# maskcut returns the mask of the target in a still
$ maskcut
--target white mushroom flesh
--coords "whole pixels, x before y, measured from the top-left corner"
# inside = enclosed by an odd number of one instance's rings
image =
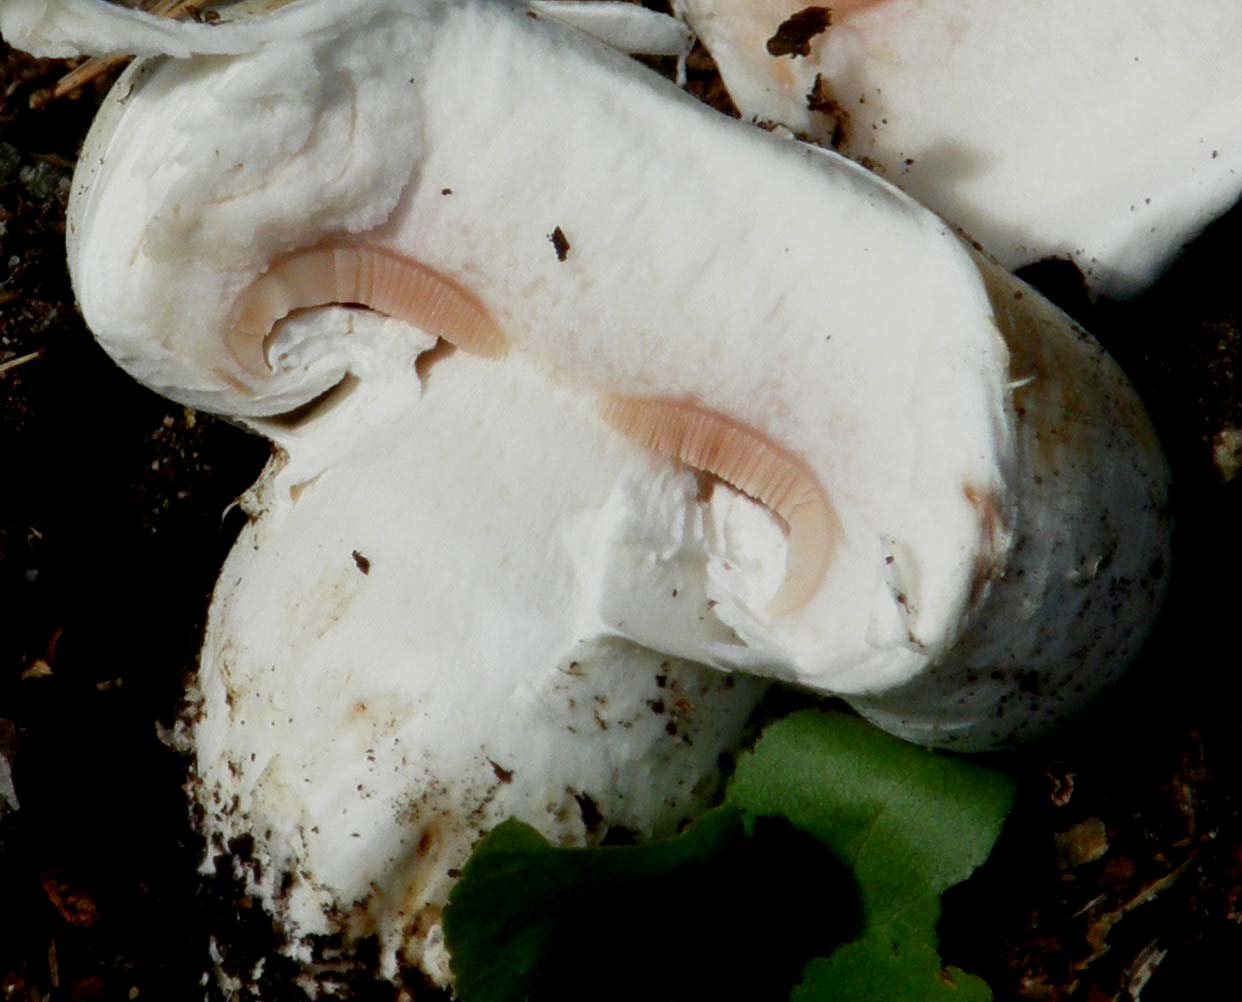
[[[605,417],[616,429],[660,455],[675,459],[694,469],[713,474],[765,505],[783,520],[788,529],[788,565],[780,591],[774,597],[769,612],[776,617],[801,607],[821,586],[841,528],[825,492],[812,471],[799,458],[749,428],[693,402],[613,396],[605,405]]]

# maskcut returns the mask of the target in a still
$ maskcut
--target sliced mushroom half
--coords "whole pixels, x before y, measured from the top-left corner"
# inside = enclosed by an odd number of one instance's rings
[[[1112,361],[1068,320],[901,193],[843,158],[724,120],[600,42],[517,6],[392,0],[301,38],[228,59],[146,62],[130,70],[92,136],[71,204],[70,256],[81,306],[101,342],[140,379],[183,401],[255,422],[305,403],[358,367],[359,339],[292,322],[324,305],[347,304],[401,319],[503,367],[521,359],[591,402],[597,414],[665,462],[713,476],[742,493],[780,530],[769,576],[709,562],[715,613],[738,641],[689,649],[678,639],[635,631],[635,614],[611,625],[631,640],[730,670],[745,669],[861,700],[875,716],[890,691],[933,676],[949,702],[923,714],[907,707],[886,726],[927,743],[984,747],[1040,733],[1070,711],[1066,691],[1099,692],[1136,650],[1163,585],[1165,465],[1141,405]],[[998,718],[990,708],[1032,670],[1047,674],[1047,697]],[[960,688],[984,668],[992,682],[963,702]],[[1139,582],[1118,602],[1118,581]]]

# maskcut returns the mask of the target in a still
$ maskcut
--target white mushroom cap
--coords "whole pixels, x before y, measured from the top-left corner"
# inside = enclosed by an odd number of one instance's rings
[[[1072,258],[1099,292],[1130,296],[1152,281],[1209,221],[1235,203],[1242,189],[1242,66],[1236,58],[1236,39],[1242,35],[1242,8],[1227,0],[1173,4],[1150,0],[1046,0],[875,0],[821,5],[833,15],[827,29],[806,39],[804,55],[770,42],[782,24],[810,6],[802,0],[684,0],[685,15],[714,57],[733,100],[747,119],[782,124],[873,165],[886,177],[982,242],[1008,268],[1053,256]]]

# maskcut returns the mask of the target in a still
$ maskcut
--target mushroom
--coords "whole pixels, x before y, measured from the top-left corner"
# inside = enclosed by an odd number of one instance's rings
[[[1162,592],[1168,555],[1165,461],[1142,406],[1116,365],[1071,321],[904,194],[846,159],[720,117],[596,38],[523,4],[480,0],[383,0],[319,24],[313,3],[299,20],[237,22],[253,43],[234,56],[138,62],[119,81],[85,145],[70,207],[69,254],[77,298],[100,343],[139,380],[188,405],[210,408],[269,436],[281,452],[244,504],[254,518],[220,575],[201,661],[199,710],[189,730],[205,831],[218,846],[243,833],[259,840],[248,876],[303,958],[315,932],[380,933],[387,972],[407,962],[446,979],[436,913],[475,836],[511,814],[565,843],[585,842],[611,823],[648,835],[668,830],[712,796],[721,752],[737,746],[768,678],[843,697],[890,732],[932,746],[985,749],[1041,735],[1102,691],[1138,650]],[[178,45],[216,37],[187,25]]]
[[[747,119],[783,125],[866,163],[984,244],[1009,269],[1055,255],[1076,261],[1091,287],[1110,295],[1132,295],[1151,282],[1207,223],[1234,204],[1242,190],[1242,134],[1236,109],[1242,84],[1234,43],[1242,29],[1242,10],[1230,2],[1171,5],[1153,0],[1109,0],[1087,4],[1058,0],[1033,6],[1020,0],[859,0],[812,6],[801,0],[684,0],[685,15],[713,56],[736,106]]]

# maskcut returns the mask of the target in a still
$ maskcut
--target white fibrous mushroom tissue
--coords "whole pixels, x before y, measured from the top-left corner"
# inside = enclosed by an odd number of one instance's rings
[[[104,349],[139,381],[184,404],[217,412],[271,439],[277,456],[242,503],[252,518],[223,569],[210,612],[192,725],[193,787],[208,840],[255,839],[252,891],[281,922],[294,957],[318,934],[378,935],[386,973],[411,965],[448,980],[439,911],[473,842],[512,815],[561,844],[591,844],[612,824],[646,837],[670,833],[717,794],[721,757],[749,738],[748,722],[773,681],[841,698],[889,732],[929,746],[978,751],[1044,735],[1109,685],[1138,651],[1165,585],[1167,467],[1146,413],[1119,369],[1081,329],[909,196],[839,155],[719,116],[620,51],[678,52],[687,39],[680,23],[630,6],[482,0],[311,1],[214,23],[178,25],[85,0],[17,0],[0,9],[5,38],[41,51],[141,52],[102,108],[79,162],[68,219],[69,263],[82,312]]]

